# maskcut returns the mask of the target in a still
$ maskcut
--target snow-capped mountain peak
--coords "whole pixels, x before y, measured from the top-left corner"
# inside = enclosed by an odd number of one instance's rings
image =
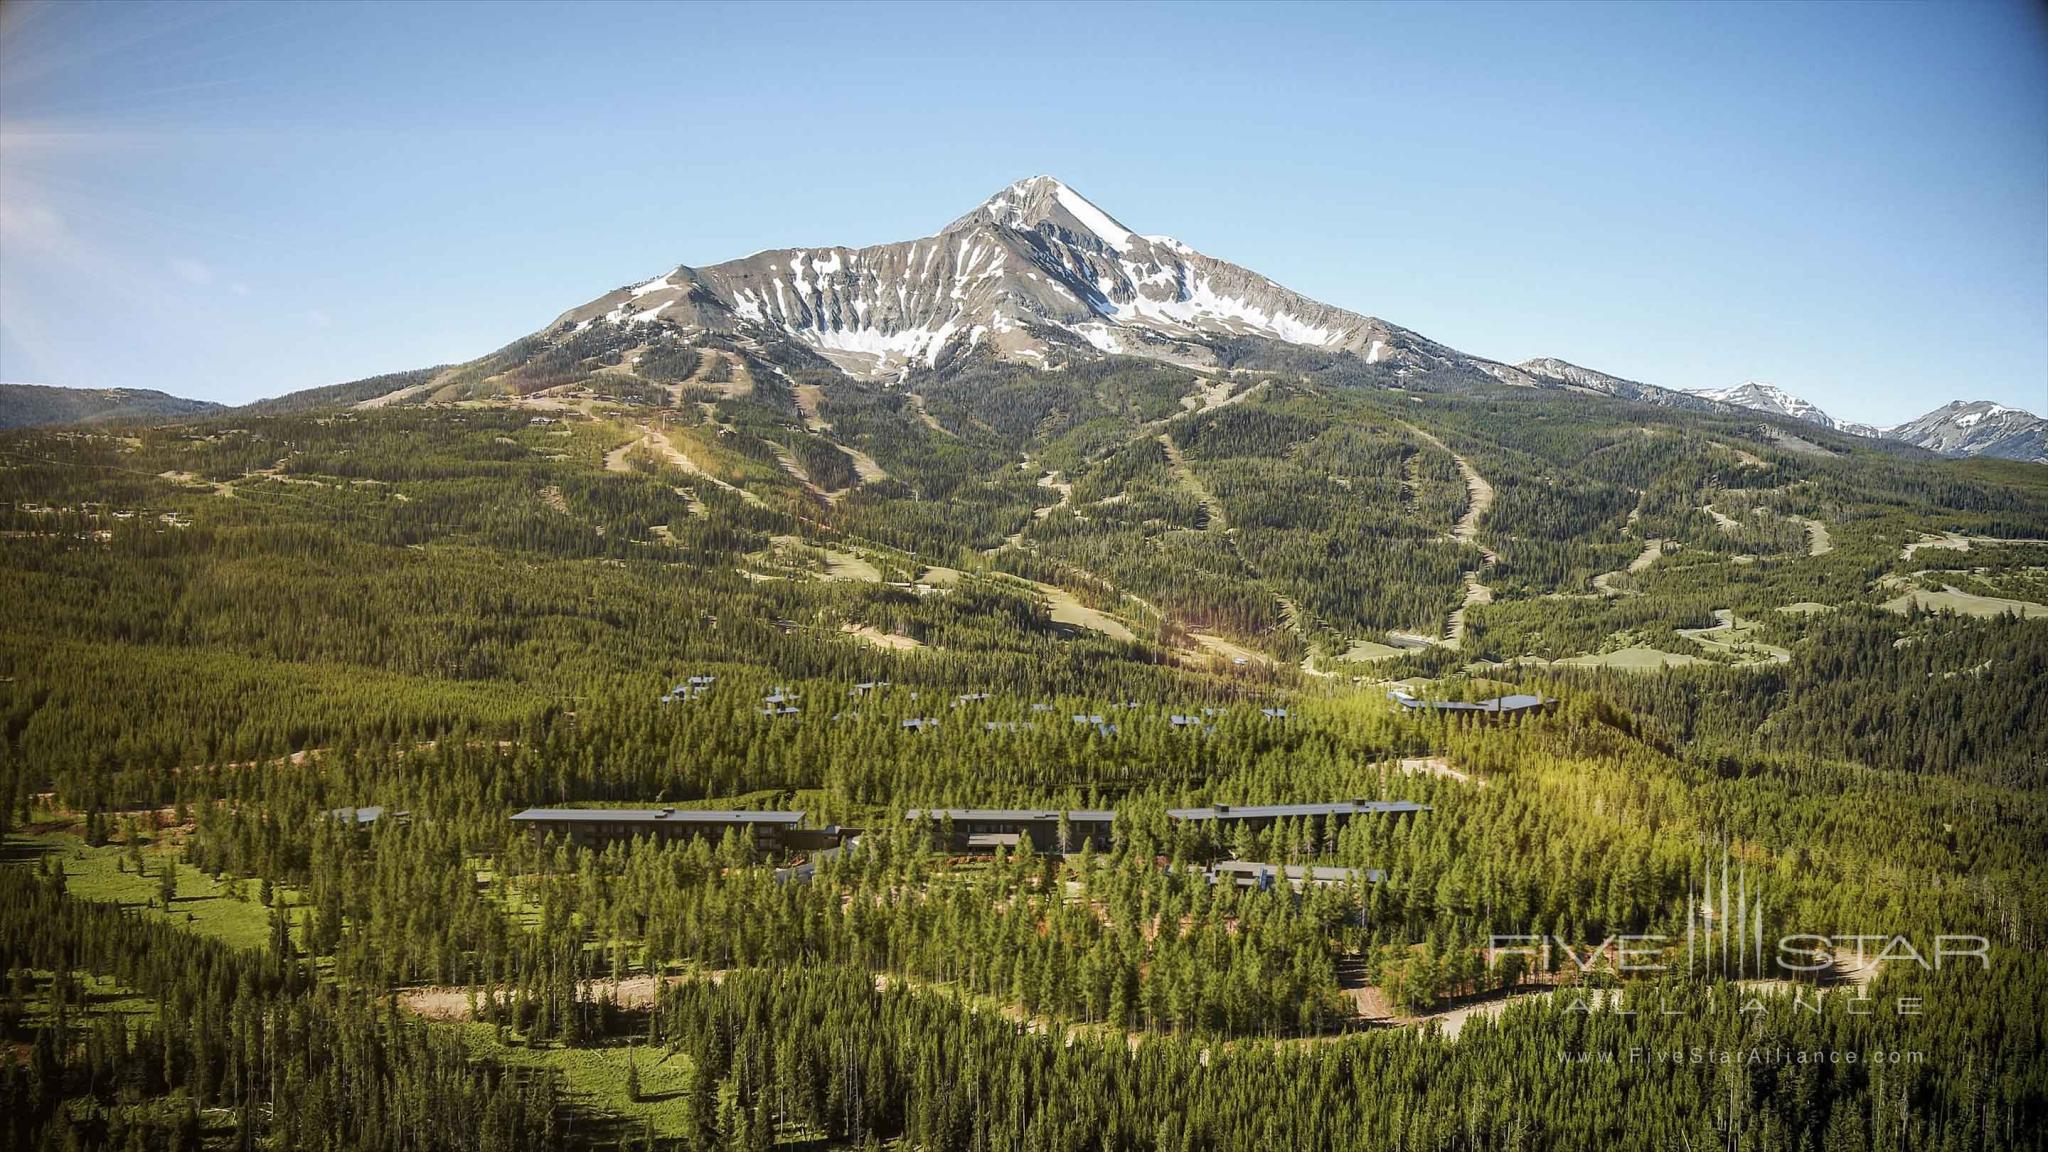
[[[1731,388],[1691,390],[1692,394],[1723,403],[1784,416],[1833,429],[1840,427],[1839,422],[1816,405],[1775,385],[1760,381],[1747,381]]]
[[[1695,390],[1690,395],[1786,417],[1854,435],[1902,442],[1950,456],[1987,456],[2048,463],[2048,421],[2023,410],[1987,401],[1953,402],[1912,421],[1887,429],[1840,421],[1809,402],[1770,384],[1752,381],[1731,388]]]
[[[701,268],[682,266],[661,277],[620,289],[565,314],[553,326],[672,324],[687,330],[731,330],[804,344],[854,376],[886,380],[975,350],[1042,367],[1116,353],[1197,365],[1214,364],[1219,343],[1248,336],[1346,352],[1405,371],[1458,362],[1518,383],[1532,382],[1507,366],[1468,357],[1383,321],[1325,305],[1167,236],[1139,234],[1060,180],[1040,175],[1009,185],[932,237],[860,248],[785,249]]]
[[[990,220],[1005,228],[1030,232],[1046,224],[1065,230],[1071,235],[1092,237],[1121,253],[1130,253],[1136,236],[1104,211],[1055,177],[1041,175],[1017,182],[983,203],[977,210],[948,227],[948,231]]]
[[[2048,463],[2048,421],[2027,411],[1987,401],[1957,402],[1950,403],[1917,419],[1886,430],[1882,435],[1947,455],[1962,456],[1987,456]]]
[[[1621,399],[1667,406],[1712,410],[1719,406],[1712,400],[1685,392],[1667,389],[1627,379],[1591,369],[1553,357],[1541,357],[1514,365],[1519,371],[1549,385]]]
[[[1010,184],[932,236],[871,246],[779,249],[705,267],[684,266],[614,291],[562,315],[536,338],[548,346],[601,324],[635,335],[721,333],[767,344],[790,343],[806,347],[853,377],[889,381],[977,354],[1047,369],[1118,354],[1200,367],[1221,364],[1236,341],[1258,339],[1356,355],[1394,378],[1443,369],[1523,387],[1568,389],[1642,403],[1697,408],[1744,407],[1850,433],[1907,440],[1953,453],[2039,454],[2039,418],[1995,405],[1955,406],[1889,432],[1840,422],[1810,402],[1762,381],[1683,394],[1546,357],[1513,366],[1458,351],[1385,321],[1318,302],[1166,235],[1140,234],[1067,184],[1043,174]]]

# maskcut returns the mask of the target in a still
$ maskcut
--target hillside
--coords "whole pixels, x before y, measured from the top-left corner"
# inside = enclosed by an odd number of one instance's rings
[[[1986,457],[2048,464],[2048,421],[2028,412],[1987,401],[1955,401],[1901,425],[1885,428],[1840,421],[1812,403],[1767,383],[1749,382],[1734,388],[1706,390],[1688,394],[1717,404],[1761,412],[1869,439],[1902,443],[1950,457]]]
[[[1937,409],[1917,419],[1884,431],[1883,436],[1951,456],[1982,456],[2048,464],[2048,421],[2031,413],[1987,401],[1965,402],[1957,401]]]
[[[1702,412],[1759,412],[1783,421],[1795,440],[1804,426],[1905,443],[1947,455],[2039,460],[2042,423],[2028,414],[1958,404],[1890,431],[1839,421],[1808,402],[1766,383],[1688,393],[1628,379],[1549,356],[1512,365],[1455,349],[1398,325],[1312,300],[1169,236],[1139,234],[1053,176],[1015,182],[931,237],[877,246],[779,249],[708,266],[682,266],[569,309],[540,331],[469,363],[318,389],[254,406],[257,411],[304,410],[326,403],[428,403],[528,393],[606,375],[665,387],[687,371],[676,349],[712,345],[769,359],[784,376],[832,389],[842,380],[904,385],[990,362],[1039,371],[1079,369],[1117,358],[1147,359],[1206,374],[1233,369],[1353,365],[1352,371],[1426,390],[1502,384]]]
[[[2048,1052],[2025,1004],[2048,1001],[2038,926],[2048,922],[2048,468],[1991,458],[1956,459],[1546,360],[1505,368],[1244,282],[1232,315],[1166,316],[1130,300],[1068,313],[1048,279],[900,281],[898,344],[832,343],[885,299],[820,270],[922,269],[904,252],[809,252],[681,273],[484,357],[165,422],[0,432],[1,587],[0,751],[0,950],[12,975],[0,1012],[8,1147],[518,1149],[987,1147],[1301,1149],[1634,1147],[1644,1127],[1762,1149],[2030,1147]],[[1140,258],[1227,274],[1052,194],[948,230],[951,258],[989,273],[994,228],[1084,280]],[[1756,977],[1755,937],[1850,926],[1922,941],[1982,937],[1986,969],[1856,960],[1847,941],[1817,967]],[[1686,1050],[1922,1052],[1928,1061],[1818,1082],[1796,1062],[1692,1066],[1631,1058],[1681,1041]],[[1012,313],[1017,329],[939,339],[926,290]],[[342,1118],[337,1081],[402,1103]],[[1623,970],[1611,943],[1625,933],[1659,971]],[[1558,944],[1502,955],[1499,933]],[[813,279],[805,314],[780,270]]]
[[[0,383],[0,429],[66,424],[99,424],[147,422],[199,415],[220,410],[222,406],[213,402],[190,400],[146,389],[89,389]]]
[[[1713,1009],[1686,1025],[1700,1045],[1901,1046],[1951,1067],[1988,1048],[2017,1053],[2000,1071],[1913,1088],[1929,1116],[1969,1116],[1973,1096],[2035,1114],[2023,1070],[2042,1061],[2024,1012],[1991,1011],[2048,987],[2028,926],[2043,922],[2048,487],[2041,468],[1900,456],[1836,432],[1790,441],[1779,422],[1398,366],[1270,342],[1222,343],[1215,368],[1092,357],[1058,372],[977,353],[885,381],[853,379],[794,343],[591,326],[586,360],[419,372],[329,394],[324,404],[194,422],[0,435],[0,942],[22,1007],[0,1013],[8,1037],[50,1051],[94,1052],[101,1081],[135,1084],[143,1104],[111,1106],[138,1129],[167,1132],[189,1114],[163,1100],[194,1099],[223,1119],[292,1147],[322,1146],[324,1097],[253,1067],[249,1081],[285,1107],[233,1122],[229,1078],[154,1088],[166,1064],[218,1070],[254,1048],[411,1084],[420,1107],[466,1117],[439,1147],[711,1147],[713,1134],[854,1149],[870,1137],[966,1148],[965,1091],[1010,1131],[1057,1105],[1090,1117],[1074,1147],[1143,1147],[1170,1124],[1206,1147],[1365,1148],[1302,1117],[1343,1117],[1359,1133],[1471,1130],[1470,1101],[1515,1076],[1571,1096],[1536,1135],[1486,1122],[1484,1144],[1565,1150],[1626,1144],[1624,1112],[1693,1131],[1717,1123],[1691,1074],[1624,1057],[1663,1041],[1652,1013],[1587,1019],[1555,1009],[1577,986],[1568,964],[1487,965],[1485,943],[1504,924],[1558,933],[1584,955],[1615,931],[1679,939],[1730,867],[1788,926],[1882,917],[1892,931],[1992,940],[1999,984],[1968,983],[1901,964],[1832,976],[1941,1013],[1818,1019],[1775,992],[1688,967],[1682,996],[1763,996],[1762,1016]],[[747,812],[799,823],[801,840],[645,836],[601,846],[530,835],[509,818],[569,806],[551,818],[739,821]],[[1823,1110],[1774,1088],[1734,1127],[1763,1147],[1802,1147],[1877,1106],[1857,1084]],[[58,1047],[53,1018],[99,1035],[155,1018],[167,1002],[206,1027],[166,1029],[160,1042]],[[1619,1048],[1612,1079],[1585,1084],[1554,1060],[1559,1039]],[[1388,697],[1463,703],[1517,692],[1548,701],[1525,716],[1409,709]],[[1081,850],[1036,845],[1013,830],[1020,810],[1053,831],[1115,812]],[[418,1145],[413,1128],[366,1118],[351,1146]],[[928,808],[995,809],[997,831],[910,818]],[[1386,1092],[1377,1060],[1428,1072],[1431,1086]],[[1969,1145],[1965,1121],[1929,1121],[1929,1140]],[[1173,1068],[1142,1094],[1117,1090],[1133,1069]],[[857,1085],[836,1108],[807,1067]],[[84,1055],[67,1062],[66,1098],[87,1099]],[[1274,1085],[1303,1084],[1308,1108],[1273,1107]]]

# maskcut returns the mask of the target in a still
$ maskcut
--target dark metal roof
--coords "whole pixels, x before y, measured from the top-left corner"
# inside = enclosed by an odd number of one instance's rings
[[[341,807],[329,810],[325,814],[328,818],[339,822],[353,822],[359,824],[368,824],[376,822],[385,815],[385,808],[381,806]],[[409,812],[392,813],[393,819],[404,819],[410,816]]]
[[[565,824],[586,823],[664,825],[721,824],[764,824],[795,827],[804,818],[803,811],[740,811],[732,810],[585,808],[530,808],[512,816],[511,820],[534,823]]]
[[[1210,871],[1214,873],[1255,879],[1263,875],[1283,876],[1291,881],[1307,880],[1327,884],[1342,883],[1361,876],[1369,883],[1384,882],[1385,874],[1381,869],[1358,869],[1346,867],[1306,866],[1280,866],[1252,861],[1230,860],[1214,864]]]
[[[1047,821],[1052,822],[1059,820],[1063,813],[1059,810],[1033,809],[981,809],[948,808],[944,809],[912,809],[906,812],[906,820],[914,821],[924,819],[938,820],[949,818],[956,822],[992,822],[1015,823]],[[1114,810],[1066,810],[1065,814],[1070,823],[1096,822],[1105,824],[1114,820]]]
[[[1443,711],[1498,713],[1519,711],[1539,707],[1555,702],[1553,698],[1528,694],[1512,694],[1477,702],[1422,700],[1396,690],[1391,696],[1402,706],[1411,709],[1428,708]]]
[[[1171,819],[1187,820],[1246,819],[1426,812],[1432,810],[1430,806],[1410,801],[1381,801],[1352,800],[1336,802],[1263,805],[1219,805],[1210,807],[1169,809],[1167,814]]]
[[[1224,861],[1207,869],[1210,875],[1226,875],[1254,880],[1263,877],[1285,878],[1289,881],[1310,881],[1314,883],[1345,883],[1362,876],[1367,883],[1382,883],[1387,875],[1375,867],[1360,870],[1355,867],[1320,867],[1316,865],[1272,865],[1255,861]]]

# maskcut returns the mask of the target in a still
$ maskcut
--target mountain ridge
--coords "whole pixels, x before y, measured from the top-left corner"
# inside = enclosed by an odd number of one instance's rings
[[[590,361],[594,347],[615,369],[657,337],[800,350],[799,357],[852,379],[893,384],[983,355],[1037,369],[1063,369],[1113,356],[1141,357],[1202,371],[1232,363],[1239,341],[1263,341],[1316,353],[1354,356],[1393,383],[1442,370],[1515,387],[1561,390],[1700,412],[1756,412],[1852,435],[1920,446],[1947,455],[2047,460],[2039,417],[1986,402],[1959,402],[1889,430],[1845,422],[1783,389],[1756,380],[1721,389],[1681,390],[1637,381],[1546,355],[1513,364],[1467,353],[1384,319],[1323,303],[1167,235],[1139,233],[1055,177],[1041,175],[1012,183],[930,236],[895,243],[777,248],[706,266],[677,265],[650,279],[622,286],[559,314],[548,326],[492,355],[435,373],[392,375],[406,386],[364,399],[356,386],[333,386],[323,394],[371,403],[448,398],[477,389],[529,388]],[[298,403],[298,394],[265,403]]]
[[[41,384],[0,382],[0,430],[77,423],[130,423],[207,414],[225,409],[218,403],[175,396],[158,390],[126,388],[78,388]]]
[[[1783,389],[1761,381],[1749,381],[1731,388],[1694,390],[1688,394],[1736,407],[1769,413],[1864,438],[1908,444],[1951,457],[1985,456],[2048,464],[2048,421],[2024,410],[1986,400],[1950,402],[1915,419],[1886,428],[1838,420],[1814,404]]]
[[[1199,367],[1216,364],[1215,341],[1247,336],[1338,352],[1414,370],[1463,362],[1511,384],[1535,383],[1511,366],[1467,355],[1385,320],[1324,304],[1166,235],[1140,235],[1054,177],[1039,176],[1011,184],[931,237],[874,245],[774,249],[703,268],[681,265],[648,281],[622,287],[558,316],[548,331],[582,331],[593,325],[673,324],[716,332],[751,328],[803,344],[855,378],[898,379],[918,367],[935,368],[964,352],[985,348],[1003,358],[1047,368],[1106,355],[1136,355]]]

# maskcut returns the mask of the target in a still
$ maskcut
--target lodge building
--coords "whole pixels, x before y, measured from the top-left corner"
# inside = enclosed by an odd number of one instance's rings
[[[805,813],[798,811],[691,810],[670,807],[654,809],[594,808],[531,808],[511,816],[513,822],[539,839],[560,835],[575,845],[600,848],[608,844],[642,838],[665,842],[704,837],[719,839],[734,829],[749,837],[756,850],[767,852],[808,847],[829,836],[829,844],[839,843],[839,829],[800,829]]]
[[[1334,802],[1261,805],[1217,804],[1205,807],[1168,809],[1167,816],[1177,823],[1211,827],[1248,827],[1254,831],[1261,831],[1284,819],[1321,819],[1327,823],[1362,815],[1397,815],[1429,812],[1431,806],[1409,801],[1379,801],[1356,799]]]
[[[991,852],[998,848],[1015,849],[1027,837],[1036,851],[1048,854],[1079,852],[1085,843],[1105,852],[1112,844],[1113,810],[977,809],[949,808],[945,809],[912,809],[905,814],[907,822],[928,822],[951,831],[943,838],[946,849],[958,852]]]

